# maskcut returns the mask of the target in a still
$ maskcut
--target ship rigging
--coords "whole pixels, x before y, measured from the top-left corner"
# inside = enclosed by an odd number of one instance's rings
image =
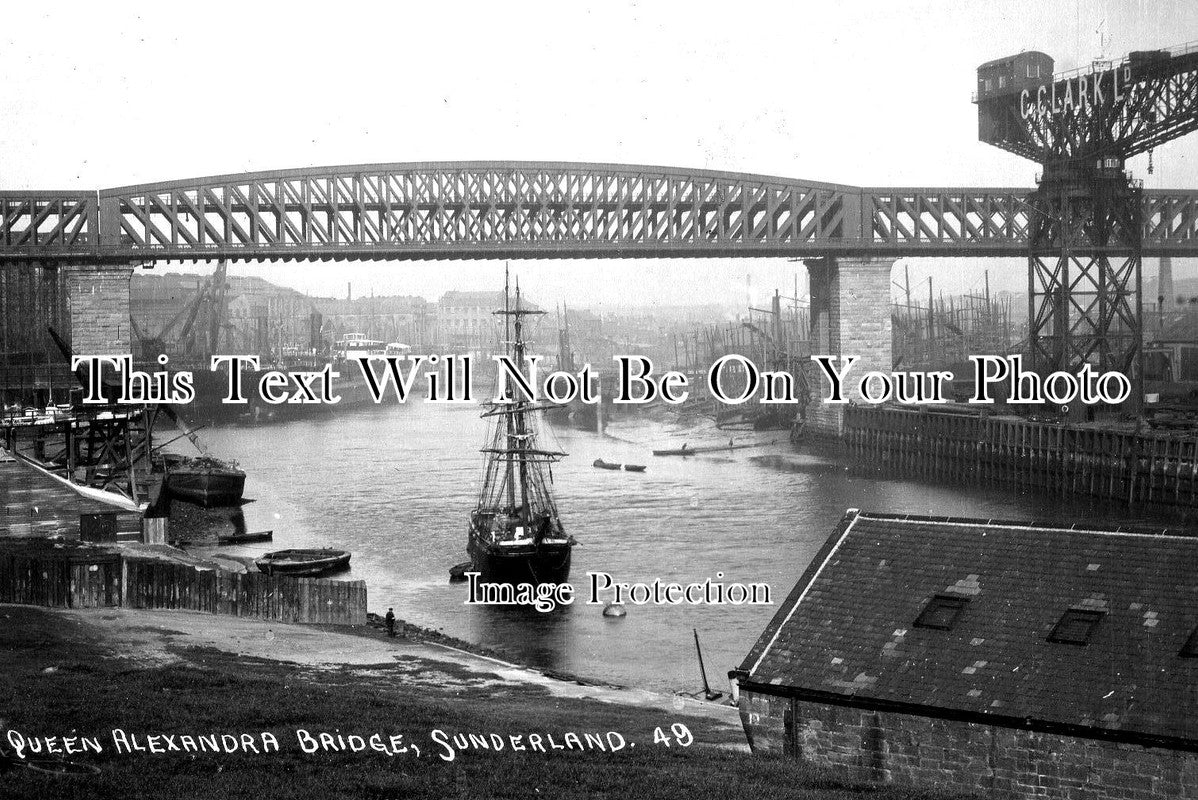
[[[486,459],[484,482],[477,505],[471,514],[468,549],[473,569],[488,583],[533,584],[560,583],[568,579],[574,537],[565,534],[551,490],[552,465],[568,454],[539,446],[537,415],[552,406],[521,395],[509,383],[498,402],[492,403],[482,416],[494,420],[486,446],[481,449]],[[505,279],[504,308],[493,313],[505,317],[505,347],[515,364],[524,364],[526,349],[524,319],[544,312],[524,307],[517,282],[514,305]]]

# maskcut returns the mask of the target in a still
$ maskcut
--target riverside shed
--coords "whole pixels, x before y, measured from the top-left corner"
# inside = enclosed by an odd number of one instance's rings
[[[742,722],[753,750],[784,752],[859,780],[939,787],[1000,797],[1062,797],[1095,800],[1198,796],[1198,537],[1164,530],[877,514],[849,510],[737,670]]]

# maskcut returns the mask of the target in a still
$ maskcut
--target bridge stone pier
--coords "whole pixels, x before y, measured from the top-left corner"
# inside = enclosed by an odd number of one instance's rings
[[[856,386],[856,379],[870,370],[888,372],[893,368],[891,302],[890,295],[892,258],[839,258],[806,259],[810,280],[810,319],[813,355],[858,356],[846,385]],[[845,405],[822,402],[829,394],[829,382],[817,365],[812,363],[809,382],[813,395],[807,409],[806,432],[818,437],[840,437],[843,433]]]
[[[118,355],[130,353],[132,344],[130,318],[130,280],[133,270],[131,266],[92,265],[82,266],[60,266],[64,274],[69,322],[69,340],[73,352],[78,355]]]

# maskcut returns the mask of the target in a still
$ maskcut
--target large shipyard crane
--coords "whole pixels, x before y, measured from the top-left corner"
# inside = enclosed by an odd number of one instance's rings
[[[1060,369],[1073,370],[1088,362],[1096,369],[1124,371],[1141,387],[1142,310],[1141,293],[1142,185],[1123,170],[1126,160],[1198,128],[1198,43],[1164,50],[1134,52],[1118,62],[1096,61],[1090,67],[1054,75],[1052,57],[1033,50],[979,66],[977,95],[980,140],[1038,162],[1044,168],[1029,202],[1029,340],[1033,367],[1042,374]]]

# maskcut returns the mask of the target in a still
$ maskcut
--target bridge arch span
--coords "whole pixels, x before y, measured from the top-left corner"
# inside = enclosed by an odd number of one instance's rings
[[[696,257],[794,254],[807,247],[850,247],[860,242],[860,190],[849,186],[738,173],[630,165],[542,162],[430,162],[341,166],[236,174],[114,188],[98,192],[99,250],[156,259],[213,259],[264,260],[612,257]]]

